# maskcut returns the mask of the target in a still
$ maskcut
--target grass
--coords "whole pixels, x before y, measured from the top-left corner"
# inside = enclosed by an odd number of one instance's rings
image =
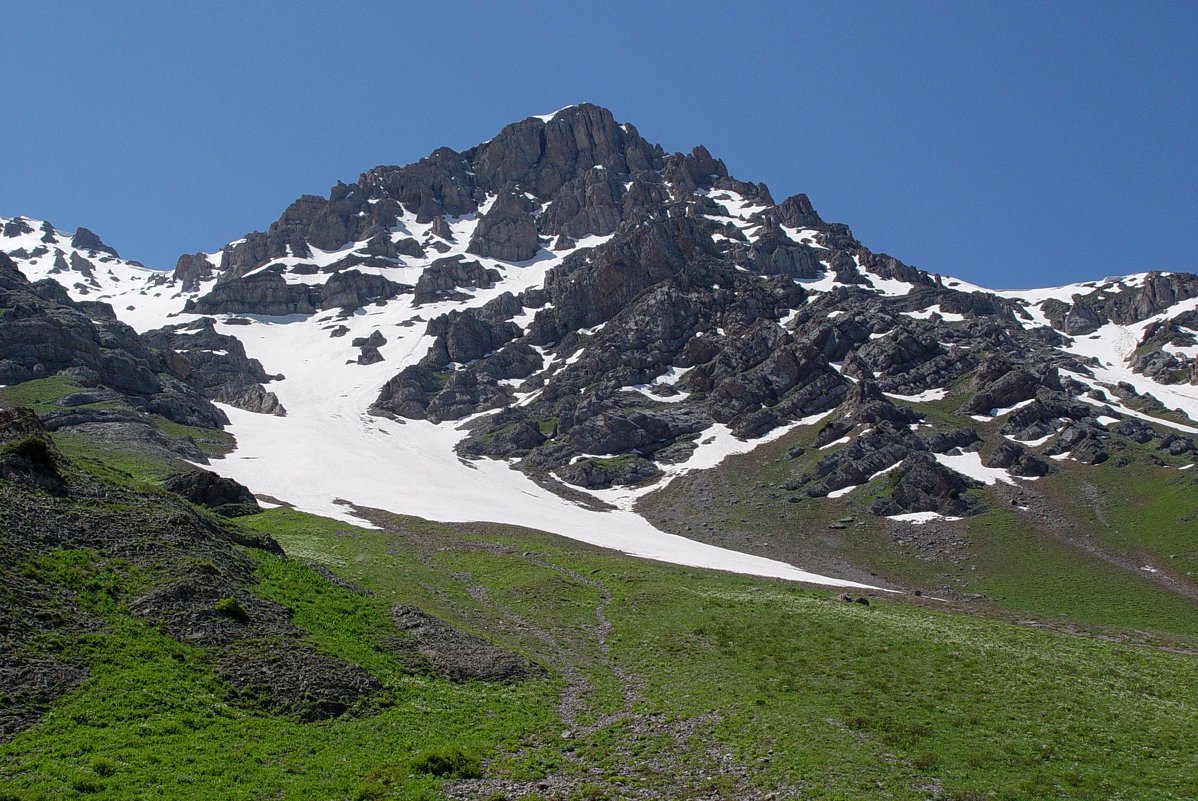
[[[54,441],[62,453],[87,472],[103,480],[118,484],[138,486],[145,483],[155,484],[186,467],[183,461],[167,461],[162,456],[129,446],[112,445],[87,434],[70,432],[58,432],[53,435]]]
[[[795,788],[805,798],[924,798],[921,787],[939,783],[946,798],[1184,798],[1197,736],[1186,723],[1198,704],[1198,664],[1191,656],[928,609],[878,598],[868,607],[840,602],[833,594],[769,582],[633,561],[516,529],[449,527],[407,520],[391,531],[356,530],[276,509],[252,521],[262,531],[274,527],[285,547],[290,540],[312,550],[322,543],[342,571],[383,598],[427,596],[476,620],[507,614],[559,638],[549,662],[573,655],[582,670],[632,673],[644,683],[634,706],[644,715],[712,722],[709,730],[682,742],[656,743],[632,726],[616,723],[570,745],[573,754],[595,769],[616,771],[629,785],[654,786],[652,775],[628,775],[612,754],[638,754],[651,763],[655,748],[668,747],[672,759],[700,764],[713,742],[761,770],[758,780],[767,786]],[[559,746],[529,755],[495,755],[486,770],[519,777],[538,770],[570,768]],[[605,613],[612,624],[610,661],[606,665],[585,625],[596,603],[595,586],[600,585],[612,596]],[[596,692],[597,707],[609,712],[618,706],[619,679]],[[488,590],[482,605],[468,589],[481,586]]]
[[[169,436],[178,438],[189,437],[209,456],[222,456],[232,451],[235,446],[235,439],[231,434],[217,429],[210,429],[182,424],[154,415],[152,419],[155,427]]]
[[[633,560],[538,533],[500,526],[451,526],[391,517],[385,530],[364,529],[283,508],[246,518],[246,527],[275,535],[287,550],[318,556],[371,594],[331,584],[301,563],[257,553],[260,594],[289,606],[312,643],[371,670],[385,684],[384,700],[366,717],[305,725],[232,705],[202,650],[176,642],[127,614],[123,593],[96,589],[85,606],[105,619],[108,630],[78,638],[70,646],[92,666],[91,677],[34,727],[0,748],[0,764],[9,798],[127,798],[166,793],[173,798],[438,798],[442,781],[482,775],[532,782],[551,772],[576,777],[574,799],[689,787],[736,796],[735,781],[713,770],[715,752],[750,768],[753,783],[806,799],[926,799],[928,785],[943,787],[943,798],[1183,798],[1189,790],[1198,738],[1198,662],[1190,655],[1013,625],[876,597],[869,606],[843,603],[834,592]],[[414,603],[548,663],[557,675],[514,685],[463,684],[409,674],[377,643],[392,633],[387,610],[396,602]],[[83,553],[62,553],[37,562],[37,575],[80,589],[111,569]],[[554,704],[568,674],[586,678],[589,730],[564,741]],[[596,610],[600,604],[611,627],[604,646],[597,637]]]
[[[56,401],[73,393],[82,390],[82,386],[72,379],[57,375],[46,378],[31,380],[18,384],[0,388],[0,407],[11,407],[24,406],[30,407],[40,414],[62,408],[55,405]]]

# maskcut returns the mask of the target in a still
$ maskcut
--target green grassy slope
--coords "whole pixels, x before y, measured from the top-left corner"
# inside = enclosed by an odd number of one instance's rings
[[[1134,583],[1094,591],[1065,620],[1104,619],[1103,637],[1015,623],[1001,614],[979,616],[958,605],[905,595],[871,594],[869,605],[844,601],[835,592],[636,560],[533,531],[495,525],[446,525],[373,512],[374,530],[282,509],[240,519],[239,526],[277,538],[291,559],[255,552],[260,594],[288,606],[311,643],[372,671],[384,684],[381,694],[360,716],[307,725],[235,703],[201,649],[169,639],[128,612],[138,577],[82,553],[52,552],[23,567],[71,588],[84,608],[107,623],[106,629],[47,644],[83,656],[92,674],[34,726],[0,746],[0,798],[355,799],[509,798],[538,799],[653,798],[954,799],[1186,799],[1198,769],[1198,657],[1183,647],[1194,631],[1194,605],[1169,606]],[[396,634],[388,612],[396,604],[412,605],[533,658],[550,669],[548,675],[513,684],[456,683],[411,671],[385,643]],[[1053,590],[1021,589],[1000,554],[1018,555],[1029,547],[1006,511],[978,517],[974,537],[1011,543],[973,556],[967,586],[983,588],[1000,610],[1029,606],[1042,623],[1051,620]],[[122,469],[120,459],[94,443],[79,443],[97,471]],[[1046,554],[1032,552],[1020,564],[1061,573]],[[923,567],[918,558],[898,557],[894,574]],[[842,551],[880,554],[893,549],[848,543]],[[1171,541],[1137,542],[1136,547],[1171,550]],[[1065,568],[1073,569],[1073,550],[1061,544]],[[853,530],[854,542],[881,535]],[[353,584],[335,585],[320,570]]]

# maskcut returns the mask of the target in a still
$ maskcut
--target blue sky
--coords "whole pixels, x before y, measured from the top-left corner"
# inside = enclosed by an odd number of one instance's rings
[[[413,162],[442,144],[461,149],[488,138],[508,122],[584,100],[600,103],[672,152],[704,143],[740,179],[767,182],[776,198],[806,191],[825,219],[846,222],[866,245],[921,267],[999,288],[1049,284],[1149,269],[1198,270],[1198,3],[584,3],[81,3],[8,5],[0,33],[5,65],[0,141],[0,214],[47,218],[62,228],[89,226],[129,258],[168,268],[180,253],[213,248],[271,222],[301,193],[318,193],[375,165]]]

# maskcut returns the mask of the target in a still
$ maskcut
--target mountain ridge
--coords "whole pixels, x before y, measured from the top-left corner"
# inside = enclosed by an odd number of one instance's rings
[[[324,196],[299,197],[265,232],[253,232],[215,252],[183,255],[172,274],[68,288],[110,301],[139,329],[159,328],[159,347],[178,351],[181,333],[212,363],[229,359],[219,337],[232,337],[260,366],[249,380],[223,387],[224,375],[245,376],[244,364],[212,375],[208,394],[251,412],[287,410],[288,419],[270,422],[229,410],[242,450],[217,467],[264,493],[300,501],[302,508],[347,518],[343,500],[443,519],[499,514],[499,522],[529,522],[521,494],[553,507],[533,522],[559,533],[589,528],[591,541],[615,542],[600,530],[616,520],[637,534],[616,547],[646,556],[644,543],[661,535],[634,512],[642,498],[685,473],[717,466],[722,458],[819,424],[814,446],[828,455],[786,482],[798,504],[874,492],[873,514],[922,522],[976,513],[996,503],[988,487],[1031,480],[1056,470],[1061,459],[1097,464],[1119,456],[1126,443],[1156,443],[1165,457],[1192,462],[1198,414],[1198,277],[1184,273],[1146,273],[1041,290],[992,292],[954,278],[927,273],[864,247],[844,224],[825,222],[801,193],[776,204],[765,184],[739,181],[703,147],[670,155],[600,107],[582,104],[508,125],[490,140],[463,151],[441,148],[413,165],[375,167]],[[371,454],[365,476],[348,456],[333,487],[295,477],[300,465],[318,469],[309,447]],[[399,473],[417,498],[402,498],[380,476],[413,459],[438,466],[427,480]],[[957,398],[958,426],[931,419],[921,405]],[[458,458],[497,485],[503,491],[474,492]],[[24,263],[60,281],[68,274],[45,267],[49,252]],[[970,418],[996,430],[970,433]],[[410,445],[379,447],[379,440],[399,438]],[[329,415],[345,424],[330,435]]]

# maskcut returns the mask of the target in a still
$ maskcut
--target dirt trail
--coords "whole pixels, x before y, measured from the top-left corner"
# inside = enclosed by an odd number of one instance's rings
[[[611,644],[613,626],[606,613],[613,600],[610,588],[604,583],[535,554],[525,554],[525,558],[598,592],[593,610],[594,622],[586,629],[597,645],[599,668],[617,679],[622,703],[616,711],[596,713],[594,685],[556,642],[561,659],[556,667],[568,683],[558,699],[557,712],[564,725],[559,746],[569,767],[534,781],[517,781],[495,778],[465,779],[444,788],[449,799],[518,798],[528,795],[549,799],[562,799],[601,787],[605,798],[656,801],[683,798],[705,801],[739,800],[762,801],[787,795],[761,792],[749,783],[749,770],[711,735],[719,718],[713,714],[678,721],[644,711],[643,680],[623,667],[613,655]],[[618,733],[598,756],[588,740],[607,729]],[[535,743],[531,749],[555,743]],[[552,641],[552,635],[541,631],[544,637]]]

